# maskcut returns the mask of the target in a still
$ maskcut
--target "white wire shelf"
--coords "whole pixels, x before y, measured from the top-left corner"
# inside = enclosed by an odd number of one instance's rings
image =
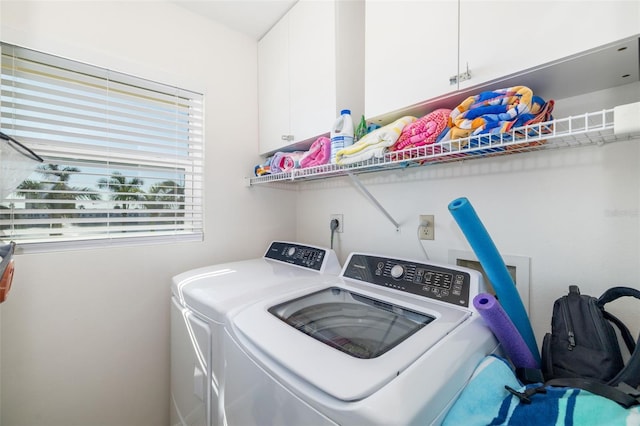
[[[492,135],[478,135],[400,151],[388,152],[382,157],[346,165],[328,164],[314,167],[294,169],[286,172],[247,178],[250,185],[278,182],[296,182],[381,171],[467,160],[534,151],[595,145],[602,145],[613,142],[627,140],[640,135],[640,132],[617,134],[614,130],[614,108],[516,128],[508,132]]]

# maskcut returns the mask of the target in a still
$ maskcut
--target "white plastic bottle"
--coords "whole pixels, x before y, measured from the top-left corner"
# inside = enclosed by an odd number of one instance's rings
[[[350,111],[345,109],[341,111],[340,115],[335,122],[330,135],[331,145],[331,163],[336,164],[336,153],[342,149],[353,144],[354,140],[354,126]]]

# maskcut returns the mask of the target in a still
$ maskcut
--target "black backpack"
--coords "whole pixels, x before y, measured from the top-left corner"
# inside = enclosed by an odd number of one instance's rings
[[[572,284],[567,295],[557,299],[554,304],[551,327],[551,332],[545,335],[542,348],[542,372],[546,385],[580,388],[613,400],[626,407],[640,404],[640,345],[637,345],[625,324],[603,308],[606,304],[621,297],[628,296],[640,299],[640,291],[626,287],[612,287],[599,298],[581,295],[578,287]],[[631,356],[625,366],[617,336],[612,324],[618,328]]]

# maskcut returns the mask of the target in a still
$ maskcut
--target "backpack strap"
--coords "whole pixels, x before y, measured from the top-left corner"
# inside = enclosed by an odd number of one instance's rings
[[[617,318],[610,313],[606,313],[606,318],[610,320],[617,325],[620,330],[625,343],[631,352],[631,356],[623,369],[612,379],[608,383],[613,386],[624,385],[628,385],[633,388],[640,386],[640,345],[635,345],[631,346],[629,342],[633,340],[626,326]],[[604,305],[621,297],[630,296],[640,299],[640,293],[637,289],[626,287],[612,287],[604,292],[597,302],[598,306],[604,311]]]
[[[616,402],[626,408],[629,408],[640,404],[640,391],[624,385],[619,387],[611,386],[599,382],[578,378],[559,378],[546,381],[544,386],[567,387],[582,389]]]
[[[597,302],[600,308],[604,309],[604,305],[617,299],[621,297],[628,296],[634,297],[640,300],[640,291],[636,289],[628,287],[612,287],[605,291],[600,297]]]
[[[636,345],[636,343],[631,334],[627,326],[619,319],[608,311],[602,310],[603,317],[618,327],[619,330],[627,348],[630,354],[634,352]]]
[[[636,345],[636,347],[624,368],[614,377],[608,382],[610,385],[615,386],[625,384],[635,388],[640,387],[640,345]]]

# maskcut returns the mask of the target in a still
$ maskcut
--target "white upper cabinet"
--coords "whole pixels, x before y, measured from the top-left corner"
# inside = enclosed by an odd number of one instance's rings
[[[463,72],[468,64],[472,79],[460,82],[460,88],[469,87],[553,61],[637,34],[640,30],[640,1],[564,1],[512,0],[508,1],[460,0],[460,67]]]
[[[289,76],[291,105],[290,112],[290,129],[295,141],[303,140],[329,131],[336,116],[336,67],[335,48],[336,41],[335,26],[335,6],[333,2],[301,1],[290,12],[289,34],[290,70]]]
[[[640,0],[618,1],[494,0],[424,0],[412,1],[366,0],[365,116],[369,119],[393,116],[392,112],[400,110],[410,111],[412,106],[499,79],[509,75],[635,35],[640,31]],[[450,78],[466,72],[468,68],[471,77],[450,85]]]
[[[259,44],[258,55],[259,72],[258,89],[260,144],[260,153],[276,149],[279,145],[286,144],[286,139],[289,134],[289,111],[290,107],[289,94],[289,25],[288,27],[289,17],[285,16],[270,32],[263,37]]]
[[[296,149],[309,145],[313,138],[329,132],[340,109],[351,109],[356,119],[363,111],[363,39],[364,3],[360,1],[324,1],[300,0],[258,44],[259,90],[260,154],[268,154],[281,149]]]
[[[393,1],[367,0],[366,5],[365,34],[365,116],[369,118],[410,106],[455,90],[456,86],[450,86],[449,78],[458,74],[457,58],[458,52],[458,4],[457,0],[431,1]]]

